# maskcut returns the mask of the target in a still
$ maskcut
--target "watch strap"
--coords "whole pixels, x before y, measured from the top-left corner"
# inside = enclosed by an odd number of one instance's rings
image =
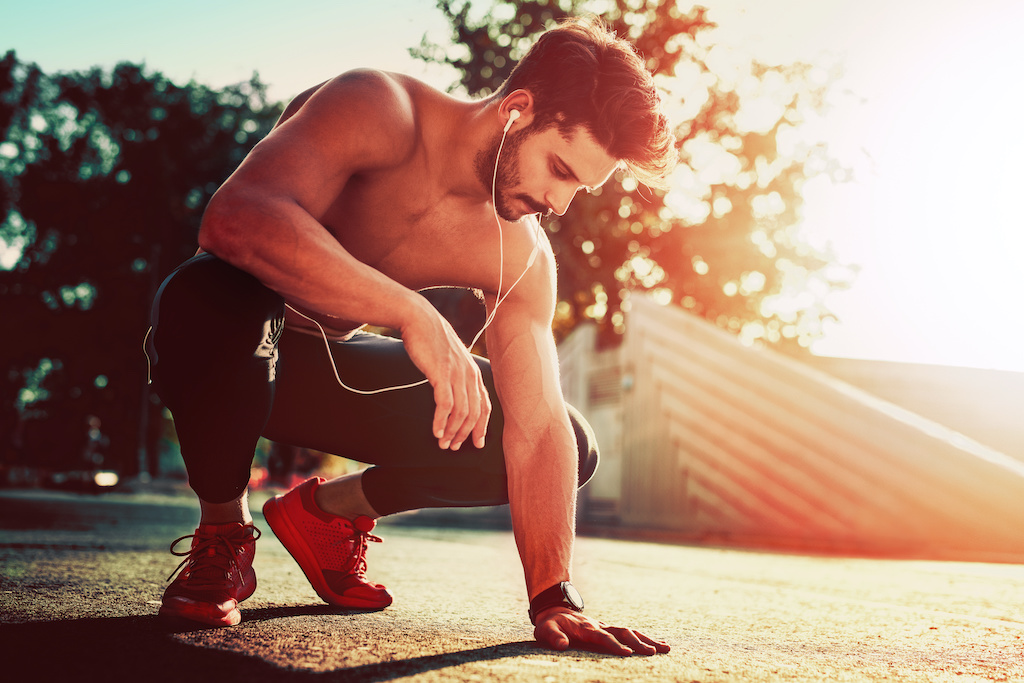
[[[536,617],[544,610],[557,606],[563,606],[577,612],[582,612],[584,608],[583,600],[576,588],[569,581],[563,581],[548,588],[536,595],[530,603],[529,615],[532,623],[536,626]]]

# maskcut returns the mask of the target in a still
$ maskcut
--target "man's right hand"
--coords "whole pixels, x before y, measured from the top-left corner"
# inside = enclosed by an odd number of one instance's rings
[[[470,435],[478,448],[482,449],[491,409],[491,402],[477,364],[452,327],[426,300],[421,298],[423,304],[400,331],[408,354],[415,365],[423,372],[433,389],[436,408],[433,421],[433,433],[442,449],[458,450]]]
[[[540,644],[554,650],[562,651],[572,647],[620,656],[641,655],[651,655],[670,652],[671,648],[666,642],[652,638],[636,630],[622,627],[613,627],[579,613],[573,612],[561,607],[555,607],[540,613],[535,629],[535,637]]]

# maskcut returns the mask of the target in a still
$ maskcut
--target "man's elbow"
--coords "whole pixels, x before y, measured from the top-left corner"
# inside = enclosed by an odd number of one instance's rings
[[[250,242],[244,238],[244,204],[230,191],[222,188],[211,199],[203,215],[198,237],[199,248],[223,260],[236,265],[245,258],[246,245]]]
[[[527,471],[556,469],[575,463],[578,446],[576,440],[576,434],[562,406],[557,415],[553,414],[546,425],[532,429],[527,433],[514,435],[512,441],[515,445],[507,449],[506,458],[507,468],[519,468]]]

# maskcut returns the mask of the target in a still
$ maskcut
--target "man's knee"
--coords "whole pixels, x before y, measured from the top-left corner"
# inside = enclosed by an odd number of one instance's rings
[[[154,301],[152,316],[153,329],[151,342],[154,366],[158,365],[162,356],[186,354],[192,360],[196,354],[226,352],[240,348],[257,358],[269,358],[283,325],[284,313],[283,298],[260,283],[256,278],[208,254],[201,254],[185,262],[168,277],[161,286]]]
[[[577,409],[567,404],[568,413],[576,435],[579,460],[578,480],[581,487],[589,481],[597,469],[599,462],[599,451],[596,437],[591,426]]]

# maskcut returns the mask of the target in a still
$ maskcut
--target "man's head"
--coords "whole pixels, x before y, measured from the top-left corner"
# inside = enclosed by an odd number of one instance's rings
[[[577,189],[590,188],[602,185],[617,167],[626,166],[641,183],[662,187],[677,158],[674,143],[653,79],[631,45],[612,34],[596,19],[568,21],[541,35],[496,94],[503,123],[513,109],[521,114],[505,140],[498,166],[496,208],[501,216],[512,221],[528,213],[564,212]],[[499,141],[497,136],[489,147],[481,151],[476,160],[478,177],[490,187]]]
[[[533,129],[539,131],[555,126],[564,136],[581,126],[613,157],[621,161],[640,182],[656,187],[663,185],[676,160],[674,140],[651,74],[631,44],[615,36],[598,19],[588,18],[568,21],[542,34],[517,65],[498,92],[498,99],[504,98],[518,90],[528,91],[533,97]]]
[[[580,188],[591,189],[602,185],[620,165],[582,126],[563,134],[557,127],[551,126],[544,130],[529,127],[509,132],[502,145],[500,136],[496,136],[488,147],[479,151],[475,159],[476,176],[488,188],[495,184],[495,210],[504,220],[515,221],[529,214],[563,214]],[[527,126],[530,117],[524,117]]]

